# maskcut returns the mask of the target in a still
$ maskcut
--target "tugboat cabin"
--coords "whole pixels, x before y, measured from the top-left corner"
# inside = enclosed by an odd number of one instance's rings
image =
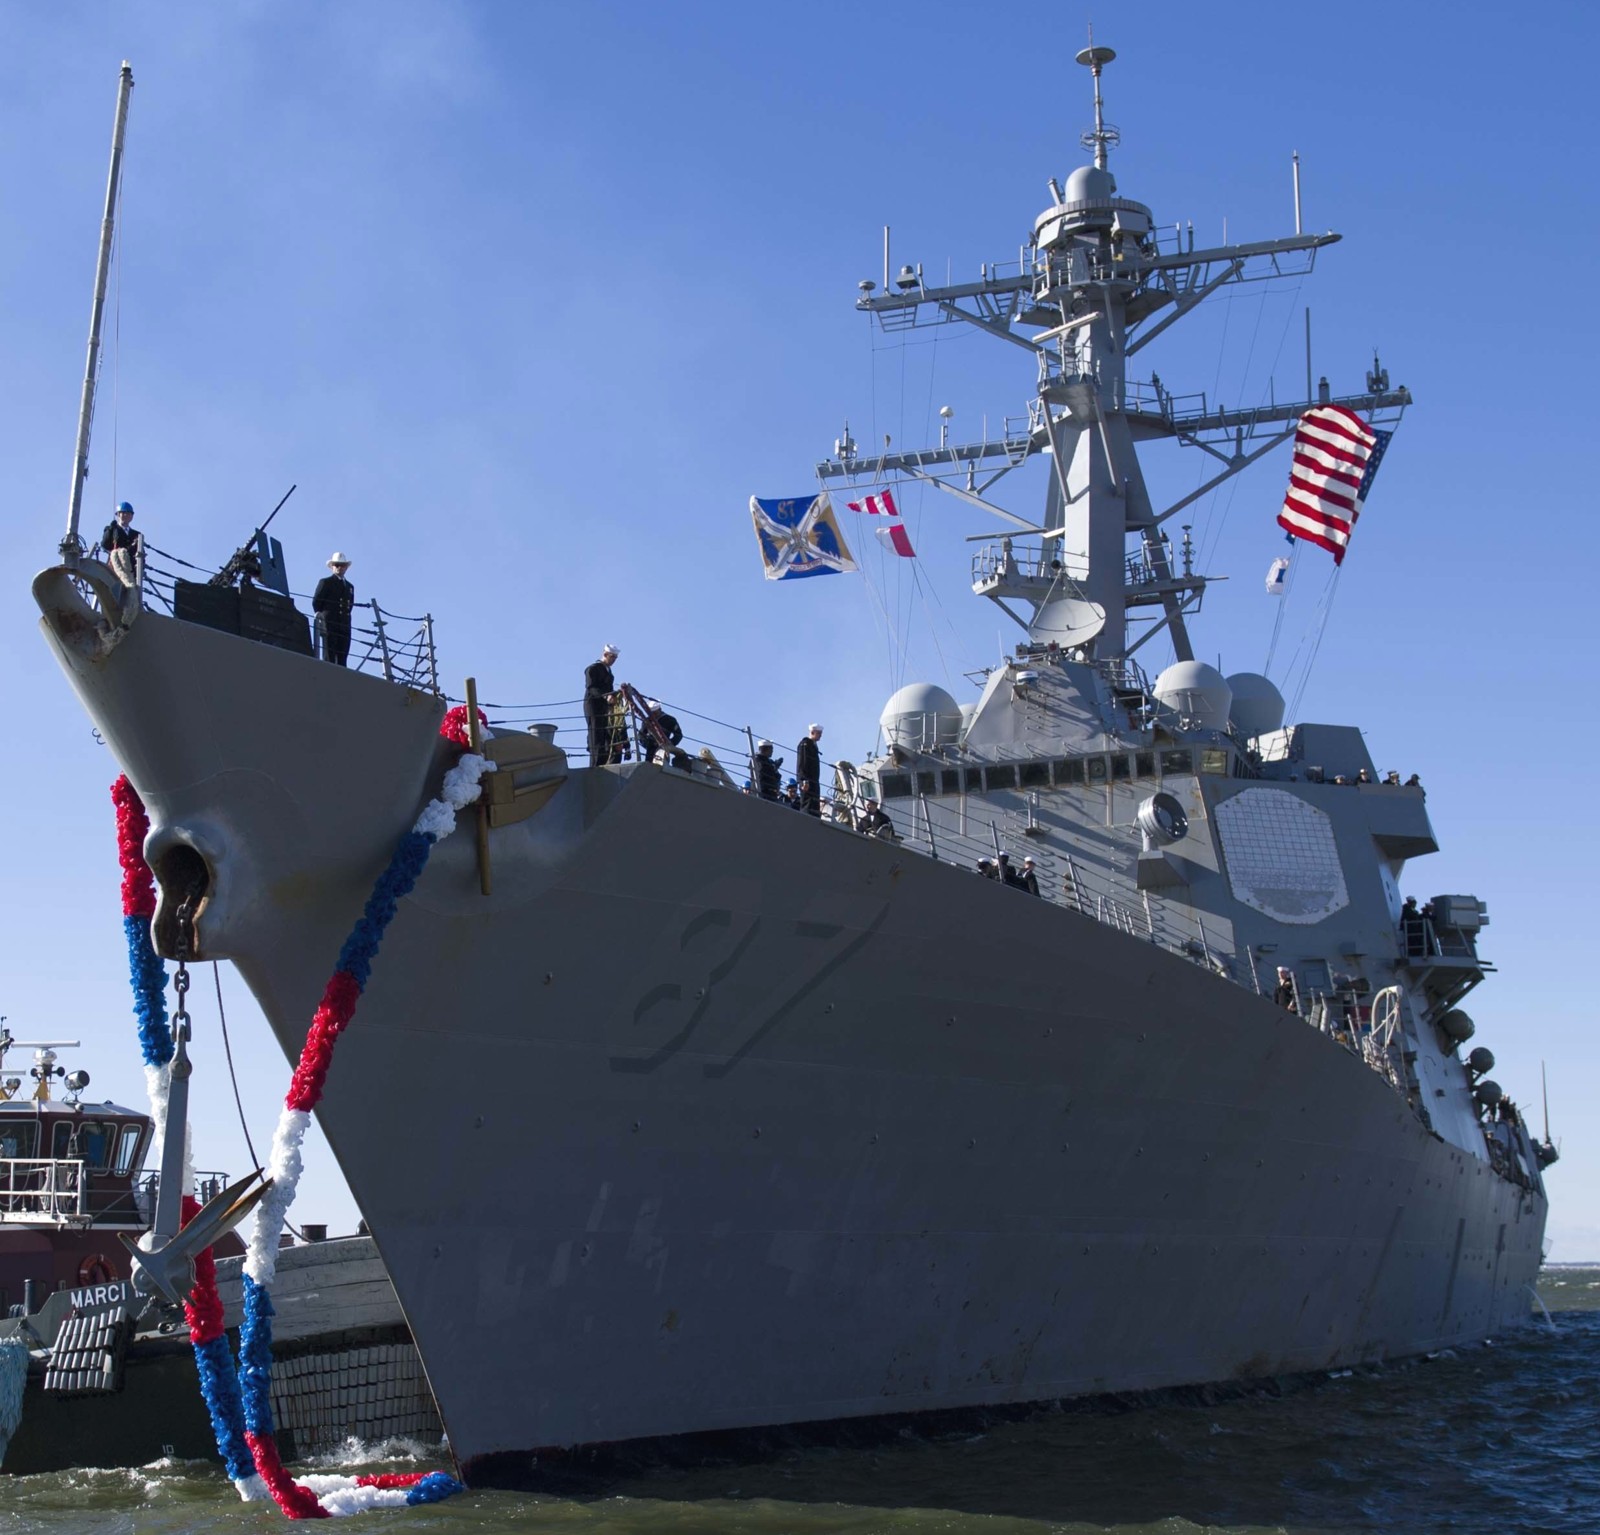
[[[141,1174],[153,1131],[150,1115],[109,1102],[86,1102],[81,1098],[90,1074],[57,1065],[56,1049],[75,1046],[77,1041],[18,1042],[0,1027],[0,1073],[7,1050],[33,1042],[32,1087],[19,1075],[0,1077],[0,1281],[0,1315],[31,1314],[52,1291],[101,1285],[130,1277],[128,1255],[117,1234],[137,1235],[147,1228],[153,1191]],[[57,1100],[53,1088],[59,1081],[65,1095]]]

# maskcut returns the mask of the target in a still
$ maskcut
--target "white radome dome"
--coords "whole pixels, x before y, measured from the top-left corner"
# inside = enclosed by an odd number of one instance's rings
[[[913,683],[901,688],[891,697],[880,715],[880,724],[887,742],[911,750],[926,750],[938,745],[951,744],[959,739],[963,723],[963,713],[960,705],[946,689],[932,683]]]
[[[1280,729],[1286,712],[1286,705],[1280,690],[1263,674],[1241,672],[1229,676],[1226,680],[1232,691],[1230,718],[1236,729],[1247,738],[1255,738]]]
[[[1233,700],[1233,692],[1228,682],[1216,668],[1200,661],[1182,661],[1167,667],[1156,679],[1153,690],[1157,701],[1170,710],[1184,717],[1199,729],[1226,729]]]

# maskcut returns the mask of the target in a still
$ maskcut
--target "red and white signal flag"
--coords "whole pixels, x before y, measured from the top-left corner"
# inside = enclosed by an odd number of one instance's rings
[[[849,509],[855,512],[884,519],[882,523],[874,526],[873,530],[879,541],[902,557],[914,558],[914,550],[890,490],[886,490],[866,496],[862,501],[847,503]]]

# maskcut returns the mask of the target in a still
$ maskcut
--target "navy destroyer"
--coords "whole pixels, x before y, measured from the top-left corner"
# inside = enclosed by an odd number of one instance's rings
[[[1139,466],[1143,444],[1184,441],[1215,455],[1217,485],[1286,440],[1317,405],[1390,424],[1410,401],[1375,365],[1364,392],[1227,412],[1129,373],[1136,354],[1215,292],[1309,268],[1331,233],[1199,249],[1117,188],[1099,90],[1110,49],[1089,48],[1097,110],[1088,163],[1056,183],[1018,263],[939,288],[912,267],[863,286],[857,307],[882,326],[971,325],[1028,354],[1028,415],[991,441],[864,456],[846,434],[817,472],[824,486],[929,482],[1008,530],[974,559],[973,587],[1017,620],[1020,641],[969,703],[929,684],[896,693],[873,761],[835,765],[831,813],[817,818],[737,791],[711,752],[594,764],[546,730],[491,729],[484,750],[498,765],[478,825],[444,839],[398,913],[317,1114],[392,1275],[458,1461],[479,1481],[515,1474],[541,1449],[1262,1377],[1356,1365],[1483,1338],[1525,1321],[1544,1230],[1547,1148],[1503,1102],[1461,1003],[1491,968],[1479,951],[1487,906],[1458,893],[1403,911],[1400,885],[1437,845],[1421,786],[1381,782],[1356,726],[1293,723],[1269,680],[1195,661],[1188,631],[1206,582],[1164,530],[1186,503],[1155,505]],[[285,593],[151,582],[138,549],[112,570],[77,539],[83,431],[62,558],[33,584],[49,646],[149,809],[162,952],[234,961],[289,1056],[298,1053],[342,935],[454,756],[431,668],[401,676],[384,643],[376,674],[314,661],[304,617]],[[1046,502],[1035,522],[992,501],[994,480],[1036,456],[1049,460]],[[471,1056],[493,1064],[467,1089],[416,1099],[418,1061]],[[973,870],[1001,853],[1032,864],[1039,895]],[[887,808],[897,834],[863,836],[853,807],[871,797]],[[1137,652],[1159,634],[1177,658],[1152,681]]]

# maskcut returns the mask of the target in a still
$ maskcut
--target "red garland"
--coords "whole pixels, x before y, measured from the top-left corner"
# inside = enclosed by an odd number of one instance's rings
[[[183,1304],[192,1344],[199,1345],[221,1336],[225,1330],[223,1307],[216,1286],[216,1269],[213,1249],[207,1246],[194,1259],[195,1282],[189,1296]],[[199,1213],[200,1205],[194,1196],[186,1194],[182,1197],[181,1224],[186,1226]]]
[[[149,831],[149,819],[141,799],[126,775],[121,775],[110,789],[116,812],[118,852],[122,875],[121,893],[124,916],[152,917],[157,909],[154,883],[143,854],[143,846]]]
[[[471,744],[468,722],[467,705],[455,705],[444,714],[439,731],[440,735],[453,744],[464,749],[470,749]],[[481,726],[488,726],[487,718],[481,708],[478,711],[478,719]]]
[[[321,1002],[315,1013],[285,1100],[289,1109],[309,1112],[320,1101],[337,1037],[350,1023],[360,997],[360,990],[355,980],[347,971],[336,971],[329,980]]]
[[[331,1516],[311,1490],[294,1481],[281,1463],[274,1437],[270,1435],[258,1435],[247,1430],[244,1437],[257,1469],[274,1500],[289,1519],[326,1518]]]
[[[394,1473],[372,1474],[359,1476],[354,1480],[357,1487],[370,1487],[384,1490],[407,1489],[415,1485],[432,1473],[425,1472],[414,1472],[412,1473]]]

